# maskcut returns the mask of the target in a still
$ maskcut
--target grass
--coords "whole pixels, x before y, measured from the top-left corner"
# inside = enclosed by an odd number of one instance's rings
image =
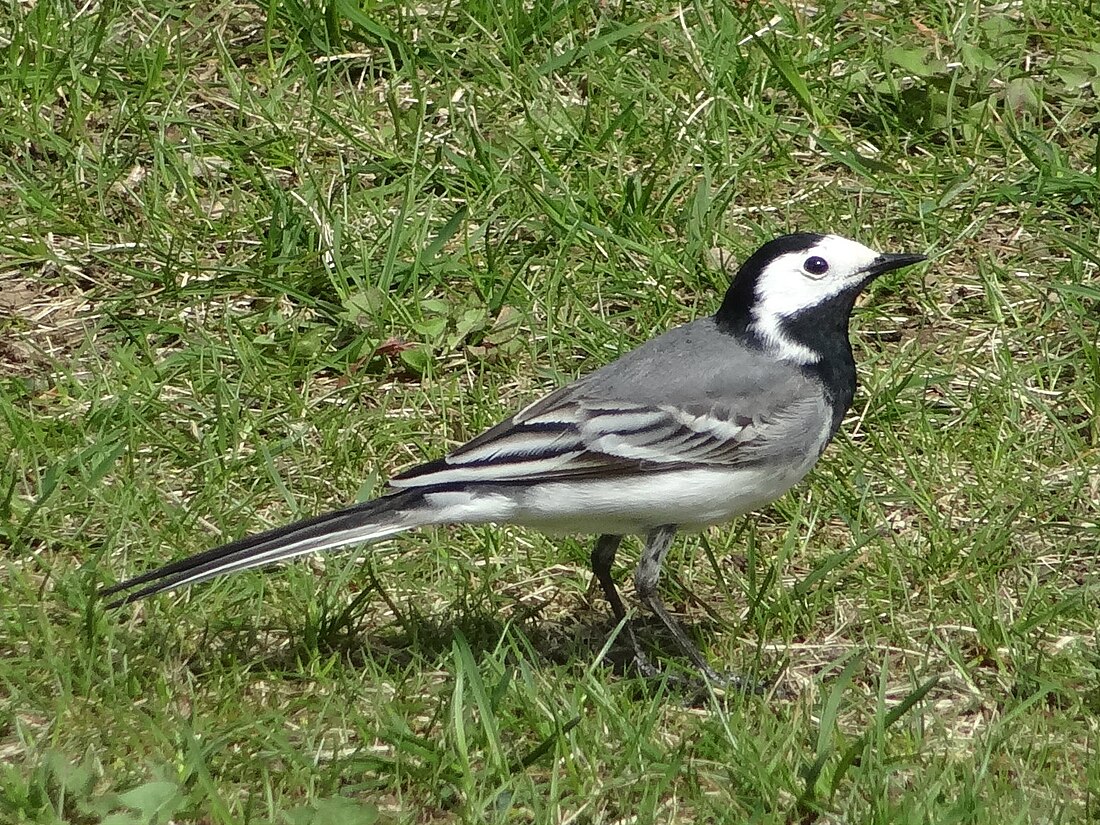
[[[8,3],[0,17],[0,208],[0,467],[0,821],[16,823],[644,822],[1079,822],[1100,820],[1100,603],[1096,581],[1100,487],[1097,211],[1100,204],[1100,50],[1092,5],[1067,2],[781,6],[733,2],[685,5],[487,2],[196,4],[149,0],[138,4]],[[530,399],[676,323],[714,310],[729,275],[708,261],[714,246],[741,260],[766,238],[794,229],[835,231],[887,250],[930,251],[931,266],[878,283],[853,322],[862,387],[846,427],[810,479],[764,514],[677,543],[663,590],[715,663],[778,679],[772,696],[685,696],[600,664],[611,624],[589,581],[586,544],[504,528],[413,534],[371,549],[228,579],[108,615],[94,596],[97,586],[225,539],[376,494],[389,474],[473,435]]]

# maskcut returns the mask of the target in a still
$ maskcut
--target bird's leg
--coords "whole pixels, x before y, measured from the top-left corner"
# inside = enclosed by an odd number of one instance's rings
[[[622,624],[627,638],[633,649],[636,664],[640,672],[647,677],[655,675],[660,671],[650,663],[640,645],[616,587],[611,571],[622,536],[616,535],[599,535],[591,554],[591,564],[593,572],[602,589],[617,622]]]
[[[735,674],[721,675],[710,666],[700,651],[672,615],[667,611],[657,592],[657,586],[662,566],[676,531],[676,525],[666,525],[653,530],[647,535],[645,548],[635,574],[636,593],[640,601],[659,617],[674,638],[680,649],[706,678],[714,684],[742,687],[744,680]]]

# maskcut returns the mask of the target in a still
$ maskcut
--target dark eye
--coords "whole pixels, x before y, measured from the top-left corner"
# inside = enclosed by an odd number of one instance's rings
[[[825,259],[819,256],[812,256],[804,262],[804,269],[808,274],[819,276],[823,275],[829,270],[829,264]]]

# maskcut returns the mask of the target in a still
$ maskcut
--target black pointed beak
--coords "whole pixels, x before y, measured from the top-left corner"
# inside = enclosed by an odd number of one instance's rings
[[[865,273],[872,278],[897,269],[913,265],[928,260],[925,255],[906,253],[895,254],[883,253],[873,260],[869,266],[865,269]]]

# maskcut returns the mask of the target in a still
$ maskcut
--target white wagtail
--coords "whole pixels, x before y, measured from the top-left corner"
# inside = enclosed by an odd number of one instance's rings
[[[843,237],[805,233],[782,236],[764,245],[740,267],[717,313],[668,331],[609,364],[553,392],[444,456],[395,476],[383,497],[242,539],[166,565],[106,589],[105,594],[123,594],[111,607],[222,575],[356,543],[372,542],[413,528],[444,524],[515,523],[554,533],[590,533],[598,536],[590,557],[594,574],[634,649],[638,668],[654,673],[627,619],[610,570],[623,535],[647,537],[634,579],[638,599],[660,618],[683,652],[708,679],[721,680],[659,599],[657,586],[662,564],[676,531],[723,523],[773,501],[806,476],[838,429],[854,395],[857,374],[848,336],[849,319],[858,294],[878,275],[925,260],[918,254],[883,254]]]

